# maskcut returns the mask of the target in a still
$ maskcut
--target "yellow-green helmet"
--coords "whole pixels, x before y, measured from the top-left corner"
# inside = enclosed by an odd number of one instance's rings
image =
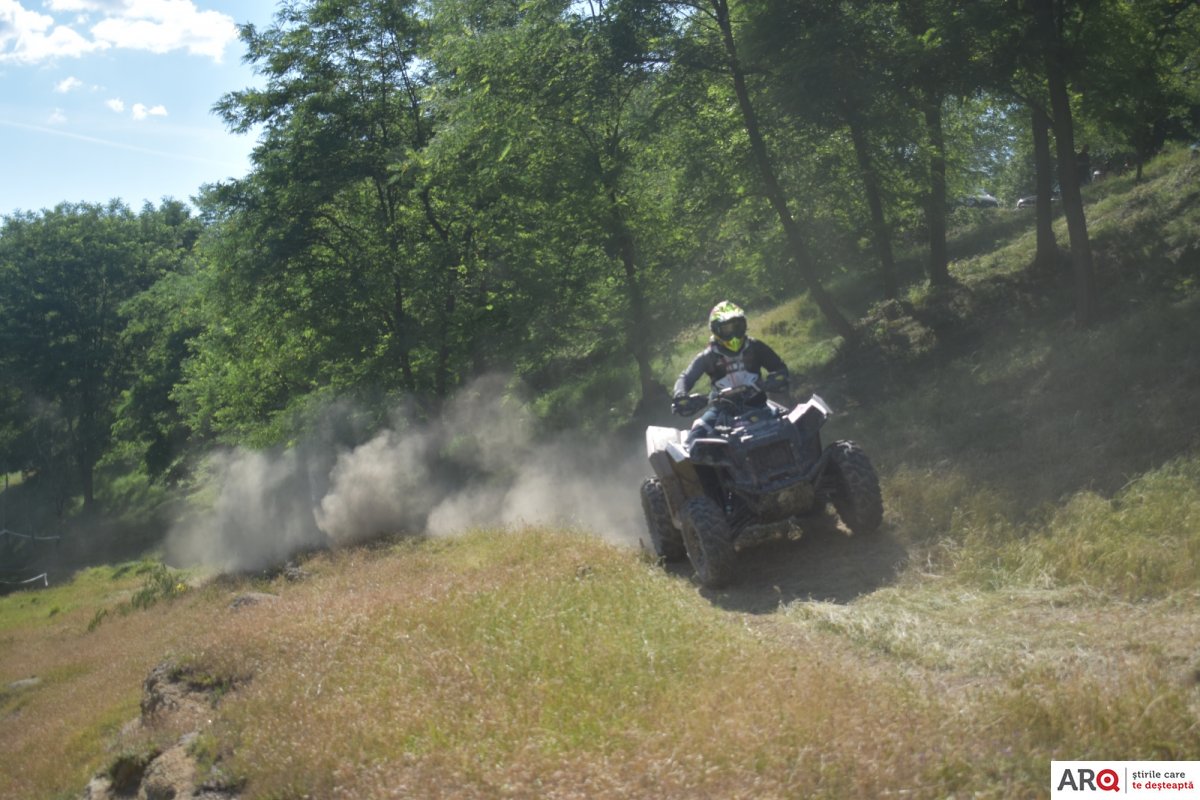
[[[745,341],[747,323],[744,311],[737,305],[729,301],[722,301],[711,309],[709,320],[709,326],[715,340],[722,346],[734,352],[739,352]]]

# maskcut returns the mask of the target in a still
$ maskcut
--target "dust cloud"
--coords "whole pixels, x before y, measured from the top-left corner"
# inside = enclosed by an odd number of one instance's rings
[[[403,409],[394,413],[390,424],[362,443],[338,446],[320,431],[292,448],[272,451],[225,450],[208,458],[203,486],[192,506],[199,508],[174,526],[167,539],[167,559],[178,564],[206,564],[226,571],[257,570],[281,563],[301,550],[351,545],[383,535],[450,536],[475,528],[507,528],[544,524],[570,526],[623,545],[636,546],[644,526],[637,487],[649,471],[640,437],[604,441],[577,434],[541,435],[529,411],[505,392],[505,379],[493,376],[470,385],[451,400],[438,419],[417,425]],[[330,416],[345,417],[350,411],[338,406]]]

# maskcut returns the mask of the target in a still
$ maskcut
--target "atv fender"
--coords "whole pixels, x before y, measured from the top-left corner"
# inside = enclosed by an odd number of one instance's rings
[[[687,499],[703,493],[698,477],[689,457],[685,444],[687,431],[670,427],[650,426],[646,432],[647,455],[654,472],[659,479],[666,496],[673,524],[678,528],[681,524],[681,511]]]
[[[808,401],[795,407],[787,416],[788,420],[802,430],[819,428],[821,424],[834,413],[820,396],[813,394]]]
[[[655,426],[649,426],[646,431],[646,445],[647,455],[659,476],[663,477],[664,470],[669,470],[669,464],[673,461],[677,462],[688,458],[684,444],[688,432],[671,427]]]

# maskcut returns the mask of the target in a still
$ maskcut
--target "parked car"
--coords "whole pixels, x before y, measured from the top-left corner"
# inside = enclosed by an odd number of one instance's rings
[[[999,202],[997,198],[986,192],[981,192],[975,195],[966,197],[960,201],[963,206],[973,208],[994,208],[999,206]]]
[[[1016,204],[1016,209],[1031,208],[1036,207],[1037,198],[1037,194],[1020,197]],[[1059,193],[1056,189],[1051,196],[1051,203],[1058,202],[1060,198]]]

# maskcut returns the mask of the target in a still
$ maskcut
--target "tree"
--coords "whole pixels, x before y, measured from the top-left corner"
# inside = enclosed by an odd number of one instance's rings
[[[1050,147],[1050,119],[1041,102],[1035,102],[1030,105],[1032,115],[1031,126],[1035,160],[1036,198],[1035,208],[1036,222],[1036,249],[1033,270],[1044,276],[1052,274],[1057,264],[1057,245],[1053,230],[1052,201],[1053,197],[1052,174],[1052,161]]]
[[[752,158],[762,183],[762,190],[777,216],[784,231],[790,255],[811,297],[834,332],[851,345],[857,341],[858,335],[853,326],[840,310],[819,279],[815,260],[808,242],[792,211],[769,152],[755,104],[751,96],[735,35],[728,0],[698,0],[689,6],[715,26],[724,67],[733,85],[738,108],[742,116]]]
[[[266,80],[266,87],[229,93],[216,107],[235,131],[263,130],[248,178],[219,187],[207,197],[208,212],[228,238],[214,245],[207,287],[238,307],[237,319],[307,366],[297,371],[244,351],[245,363],[258,358],[267,374],[250,370],[238,376],[222,368],[220,358],[201,358],[190,377],[194,410],[206,394],[250,391],[256,382],[294,373],[296,378],[281,377],[270,405],[246,405],[246,412],[271,415],[321,387],[375,386],[402,390],[429,406],[441,402],[457,380],[458,356],[476,332],[469,326],[472,272],[470,219],[455,218],[456,205],[426,179],[419,156],[434,136],[436,118],[424,99],[427,83],[420,54],[427,28],[411,2],[319,0],[304,6],[286,5],[266,32],[243,27],[249,60]],[[239,339],[215,331],[201,338],[200,347],[241,349]]]
[[[1100,136],[1110,158],[1117,153],[1133,153],[1139,181],[1144,161],[1160,148],[1169,135],[1188,135],[1188,125],[1200,121],[1192,117],[1200,103],[1200,78],[1197,74],[1197,54],[1200,50],[1200,6],[1179,0],[1145,0],[1141,2],[1108,2],[1090,4],[1081,14],[1087,15],[1077,27],[1080,41],[1075,53],[1074,83],[1079,92],[1079,110]]]
[[[846,3],[780,2],[761,4],[749,15],[745,49],[759,72],[768,71],[769,92],[797,125],[810,125],[827,138],[848,137],[857,180],[866,209],[866,228],[876,257],[884,296],[894,300],[898,291],[884,165],[878,142],[885,141],[890,130],[903,129],[908,109],[894,104],[899,90],[894,81],[894,68],[885,49],[896,33],[887,9],[875,4],[859,8]]]
[[[1094,322],[1096,310],[1096,296],[1093,261],[1080,188],[1080,178],[1076,165],[1073,120],[1068,88],[1067,59],[1069,52],[1063,31],[1066,0],[1032,0],[1035,36],[1040,48],[1049,96],[1058,165],[1058,174],[1063,207],[1067,222],[1075,284],[1075,324],[1085,328]]]
[[[126,321],[121,307],[127,300],[149,287],[164,269],[163,252],[171,246],[149,233],[127,207],[116,201],[106,204],[61,204],[49,212],[17,214],[5,219],[0,231],[0,360],[17,389],[26,427],[39,445],[24,452],[22,468],[51,473],[47,477],[83,494],[85,510],[95,507],[95,468],[110,442],[115,404],[127,380],[128,353],[121,340]],[[73,477],[52,474],[67,469]],[[145,218],[159,213],[148,208]]]
[[[158,209],[146,204],[138,218],[142,239],[153,244],[150,256],[155,282],[123,303],[120,310],[125,323],[121,333],[121,346],[128,359],[127,377],[123,383],[121,396],[114,410],[113,451],[122,446],[127,461],[139,460],[150,479],[183,477],[180,463],[192,431],[186,424],[174,394],[190,351],[190,344],[202,331],[202,321],[196,307],[195,254],[204,228],[188,207],[178,201],[166,201]]]
[[[965,96],[977,91],[984,81],[980,59],[974,56],[983,47],[981,31],[993,28],[994,22],[985,4],[964,11],[960,4],[928,0],[898,0],[897,7],[899,19],[908,36],[901,40],[901,58],[898,70],[924,121],[928,146],[928,186],[924,201],[929,240],[928,278],[933,286],[950,284],[946,238],[948,156],[943,112],[948,96]]]
[[[540,206],[537,225],[544,242],[571,240],[588,248],[582,260],[579,255],[518,267],[509,260],[509,274],[516,269],[525,279],[536,271],[569,275],[576,304],[558,320],[559,338],[582,322],[592,332],[612,326],[615,335],[595,344],[579,343],[588,353],[609,349],[613,340],[636,365],[643,402],[660,398],[664,388],[653,378],[650,347],[657,320],[647,296],[655,271],[666,267],[649,260],[643,238],[655,235],[641,223],[645,215],[632,189],[640,174],[634,165],[655,132],[658,100],[654,90],[661,37],[669,28],[658,4],[627,0],[571,5],[552,0],[532,3],[443,3],[435,23],[439,35],[433,51],[438,101],[452,135],[434,143],[442,179],[459,188],[474,208],[497,207],[512,218],[526,218],[521,207]],[[502,187],[504,198],[495,197],[495,188],[479,186],[461,171],[464,161]],[[514,249],[492,230],[483,232],[492,258]],[[493,153],[494,163],[475,164],[469,153]],[[558,307],[554,298],[535,298],[543,311]]]

